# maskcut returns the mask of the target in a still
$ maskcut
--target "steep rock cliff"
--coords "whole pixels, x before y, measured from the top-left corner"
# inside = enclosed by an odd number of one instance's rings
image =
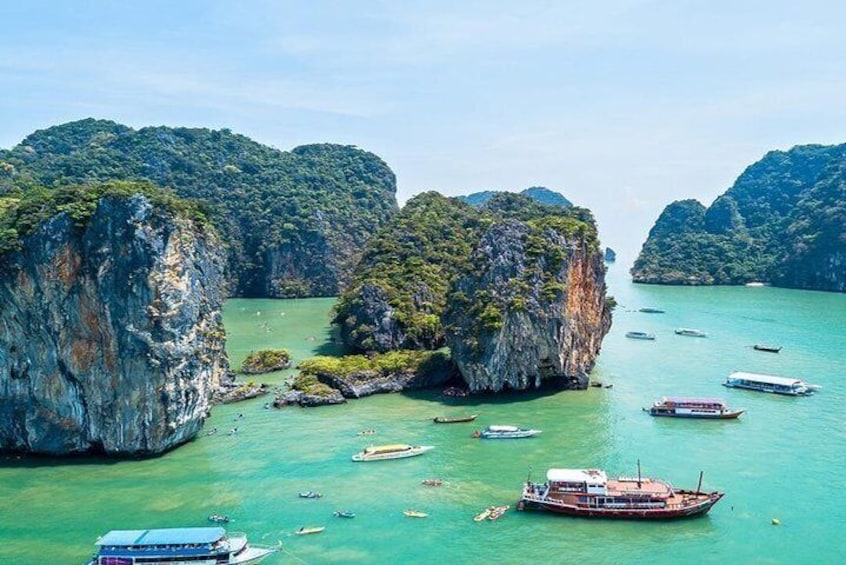
[[[526,390],[540,387],[545,382],[571,388],[585,388],[588,383],[587,373],[593,366],[604,336],[611,327],[611,314],[605,293],[603,256],[585,233],[567,233],[550,225],[508,221],[492,227],[482,238],[471,259],[475,269],[458,277],[444,320],[447,330],[447,343],[466,383],[472,391]]]
[[[212,391],[227,371],[220,307],[222,299],[223,259],[216,236],[189,220],[152,202],[143,195],[129,197],[105,197],[96,202],[96,210],[81,223],[68,212],[57,213],[22,240],[22,250],[3,255],[0,270],[0,449],[56,454],[96,452],[119,455],[146,455],[159,453],[193,438],[208,413]]]

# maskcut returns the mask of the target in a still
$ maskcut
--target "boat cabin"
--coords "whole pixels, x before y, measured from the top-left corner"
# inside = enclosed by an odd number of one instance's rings
[[[723,386],[734,388],[743,388],[781,394],[794,395],[807,395],[812,394],[814,387],[799,379],[762,374],[742,372],[733,372],[727,379]]]
[[[407,451],[413,448],[412,446],[407,444],[389,444],[391,445],[372,446],[366,447],[364,451],[366,455],[389,453]]]
[[[548,470],[547,477],[550,493],[582,493],[600,495],[607,495],[607,477],[604,471],[597,469],[553,469]]]
[[[693,411],[722,411],[728,409],[726,402],[722,399],[716,398],[678,397],[663,397],[661,400],[654,403],[654,408],[677,409],[687,409]]]
[[[134,530],[112,530],[100,538],[96,543],[99,549],[94,561],[95,565],[132,565],[136,563],[161,563],[211,560],[216,561],[220,558],[227,558],[231,549],[224,527],[203,527],[201,528],[185,528]]]

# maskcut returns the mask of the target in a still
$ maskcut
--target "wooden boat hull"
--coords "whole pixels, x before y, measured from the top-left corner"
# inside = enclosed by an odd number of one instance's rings
[[[560,514],[579,517],[617,519],[646,520],[663,520],[695,517],[705,515],[725,494],[717,492],[709,493],[704,497],[705,493],[679,490],[678,494],[703,497],[703,499],[694,503],[678,507],[668,508],[640,509],[586,507],[555,501],[547,503],[530,500],[521,500],[517,510],[522,510],[526,508],[537,507]]]
[[[775,347],[759,345],[754,345],[753,348],[754,349],[758,351],[768,352],[775,353],[779,353],[782,348],[780,347]]]
[[[698,413],[694,414],[679,413],[667,413],[651,410],[647,410],[651,416],[658,417],[683,418],[692,419],[715,419],[719,420],[736,419],[746,410],[739,410],[729,411],[721,413],[709,414]]]
[[[438,417],[433,418],[434,423],[444,424],[455,423],[472,422],[478,417],[477,413],[469,416],[452,418]]]

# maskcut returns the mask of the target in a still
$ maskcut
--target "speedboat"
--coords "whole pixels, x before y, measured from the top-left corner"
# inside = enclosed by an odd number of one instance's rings
[[[209,516],[208,515],[208,520],[215,523],[227,523],[230,521],[229,517],[225,515],[213,514]]]
[[[340,510],[336,511],[332,514],[336,517],[345,518],[353,518],[355,517],[355,513],[350,511]]]
[[[403,512],[405,516],[409,517],[420,518],[424,518],[428,517],[428,514],[424,512],[410,509],[408,509]]]
[[[474,432],[474,437],[485,439],[505,439],[528,438],[540,434],[542,430],[539,430],[508,425],[490,425],[483,430]]]
[[[300,498],[317,499],[322,497],[322,494],[318,492],[310,491],[306,491],[308,492],[300,492],[299,495]]]
[[[434,449],[434,446],[417,446],[405,444],[391,444],[393,445],[371,446],[352,456],[352,460],[357,462],[395,459],[411,457],[421,455],[430,450]]]
[[[322,532],[326,529],[323,526],[319,527],[302,527],[294,532],[298,535],[303,535],[314,534]]]
[[[655,335],[646,332],[638,331],[630,331],[625,334],[626,338],[645,340],[655,340]]]
[[[701,330],[688,328],[679,328],[673,331],[678,335],[693,337],[703,337],[701,338],[707,337],[707,334]]]

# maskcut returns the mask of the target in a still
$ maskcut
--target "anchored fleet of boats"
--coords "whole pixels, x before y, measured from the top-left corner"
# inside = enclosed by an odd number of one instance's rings
[[[637,477],[608,478],[604,470],[556,468],[548,469],[545,483],[525,481],[517,510],[537,508],[574,516],[640,519],[666,519],[705,515],[723,496],[723,492],[701,492],[702,473],[696,490],[675,489],[668,481],[641,477],[639,461]],[[244,533],[227,533],[223,527],[136,530],[112,530],[95,542],[98,550],[88,565],[186,564],[244,565],[259,562],[280,548],[249,544]],[[665,396],[643,410],[656,417],[711,419],[737,419],[745,410],[729,408],[725,400],[716,398]],[[733,372],[726,379],[723,386],[794,396],[812,395],[819,387],[794,378],[747,372]],[[351,457],[354,462],[377,461],[414,457],[432,450],[434,446],[401,444],[368,446]],[[540,434],[541,430],[510,425],[490,425],[473,433],[474,437],[486,439],[505,439],[528,438]],[[474,517],[475,521],[496,520],[508,510],[508,505],[489,507]],[[437,424],[473,422],[478,414],[464,416],[432,418]],[[654,334],[641,331],[630,331],[625,334],[629,339],[655,340]],[[685,336],[706,337],[705,331],[679,327],[674,333]],[[294,533],[301,535],[323,532],[325,527],[302,527]],[[409,508],[403,512],[407,517],[424,518],[429,514]],[[781,346],[753,345],[756,350],[778,353]],[[309,491],[298,493],[301,498],[321,498],[320,492]],[[229,522],[229,517],[213,514],[208,520],[222,523]],[[354,518],[353,511],[334,511],[335,517]],[[424,479],[422,485],[441,486],[442,479]],[[663,313],[657,308],[641,308],[640,312]]]

